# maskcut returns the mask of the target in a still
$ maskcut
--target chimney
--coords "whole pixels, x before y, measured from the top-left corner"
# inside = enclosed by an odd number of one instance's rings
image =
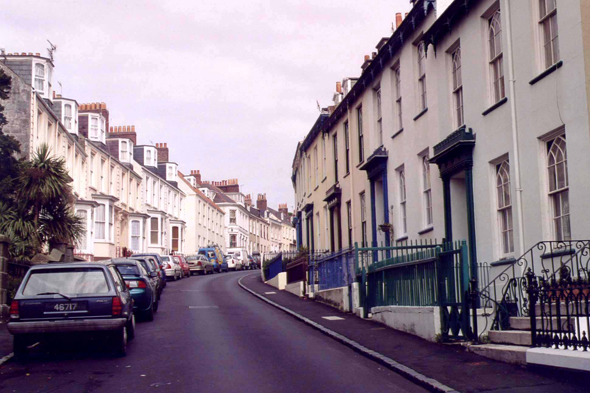
[[[251,206],[252,204],[251,195],[249,194],[245,196],[245,205],[247,206]]]
[[[267,209],[267,205],[266,194],[258,194],[257,204],[257,208],[262,211],[268,210]]]
[[[336,92],[340,94],[342,93],[342,87],[341,82],[336,82]]]
[[[402,22],[402,15],[401,13],[397,13],[395,14],[396,20],[396,30],[398,29]]]
[[[130,139],[135,146],[137,143],[137,136],[135,130],[135,125],[132,126],[120,126],[110,127],[107,137],[110,138],[123,138]]]
[[[288,206],[285,202],[285,204],[280,204],[279,207],[279,212],[280,212],[286,216],[288,215]]]
[[[158,154],[158,163],[162,163],[169,162],[169,149],[168,151],[167,143],[156,143],[156,147]]]
[[[363,71],[369,66],[372,60],[370,55],[365,55],[364,58],[364,62],[361,67]]]
[[[195,177],[197,185],[200,185],[202,183],[201,178],[200,170],[196,170],[195,173]]]
[[[105,130],[107,134],[110,129],[109,118],[109,112],[106,103],[102,102],[100,103],[94,103],[80,104],[78,110],[79,133],[88,138],[89,125],[88,118],[89,117],[84,114],[89,113],[95,113],[102,114],[105,119]]]

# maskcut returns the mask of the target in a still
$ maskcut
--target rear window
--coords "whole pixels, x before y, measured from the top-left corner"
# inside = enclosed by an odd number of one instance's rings
[[[154,270],[151,264],[150,264],[146,261],[142,260],[138,260],[139,263],[143,266],[146,271],[150,272]]]
[[[162,261],[169,261],[170,259],[170,258],[166,256],[163,256],[161,257]]]
[[[196,260],[199,258],[196,256],[188,256],[187,258],[186,256],[186,261],[191,261]]]
[[[178,257],[174,256],[173,258],[175,262],[180,263],[181,261],[180,257]]]
[[[116,267],[120,274],[124,276],[127,275],[131,275],[140,276],[140,272],[137,266],[133,265],[116,265]]]
[[[30,296],[34,296],[42,293],[53,292],[57,292],[63,294],[89,294],[108,293],[109,291],[106,277],[102,269],[82,268],[83,269],[53,270],[44,270],[34,271],[30,276],[23,290],[23,295]]]

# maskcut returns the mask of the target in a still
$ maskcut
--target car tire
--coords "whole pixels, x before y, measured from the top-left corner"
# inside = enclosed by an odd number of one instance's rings
[[[134,339],[135,335],[135,316],[133,313],[132,316],[128,322],[127,323],[126,330],[127,328],[127,334],[128,340],[130,340]]]
[[[18,359],[22,359],[27,357],[28,353],[28,345],[29,341],[25,336],[21,335],[15,335],[13,338],[13,349],[14,357]]]
[[[154,310],[153,303],[152,305],[148,310],[144,312],[144,316],[145,320],[149,321],[150,322],[154,320]]]
[[[116,356],[121,357],[122,357],[126,356],[127,352],[127,339],[128,341],[127,329],[128,328],[124,327],[122,329],[115,334],[114,347],[114,352]]]

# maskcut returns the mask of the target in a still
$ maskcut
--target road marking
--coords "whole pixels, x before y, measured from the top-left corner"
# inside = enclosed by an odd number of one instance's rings
[[[272,294],[276,294],[276,292],[265,292],[266,295]]]
[[[220,307],[216,306],[189,306],[189,309],[217,309]]]
[[[337,316],[324,316],[321,318],[332,321],[340,320],[344,320],[345,319]]]
[[[453,393],[458,391],[418,372],[409,367],[364,346],[313,321],[293,311],[270,300],[243,285],[241,281],[245,277],[255,276],[253,275],[244,276],[237,281],[240,287],[263,301],[306,323],[316,329],[336,340],[348,346],[366,356],[387,366],[391,369],[411,380],[434,391],[440,392]]]

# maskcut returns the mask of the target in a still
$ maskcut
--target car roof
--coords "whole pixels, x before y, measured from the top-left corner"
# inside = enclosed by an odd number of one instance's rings
[[[53,269],[76,268],[84,268],[93,267],[100,268],[105,267],[112,264],[110,260],[105,261],[85,262],[70,262],[58,263],[44,264],[31,266],[30,270],[47,269]]]

